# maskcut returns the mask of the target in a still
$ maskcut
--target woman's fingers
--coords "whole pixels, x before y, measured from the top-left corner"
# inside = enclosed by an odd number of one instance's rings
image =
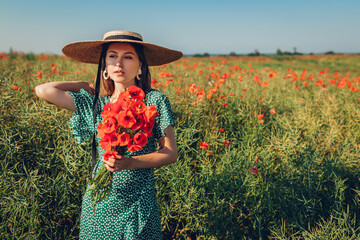
[[[123,170],[122,169],[121,165],[122,167],[123,156],[119,155],[117,155],[117,158],[111,157],[106,161],[104,159],[104,162],[106,166],[107,169],[112,172]]]
[[[115,162],[105,162],[108,166],[114,168],[115,166]]]
[[[107,164],[105,164],[106,169],[111,172],[115,172],[115,168],[111,167]]]
[[[123,170],[130,169],[130,164],[131,158],[125,157],[126,156],[117,155],[117,158],[111,157],[107,160],[108,161],[103,160],[105,164],[107,169],[112,172],[120,171]]]

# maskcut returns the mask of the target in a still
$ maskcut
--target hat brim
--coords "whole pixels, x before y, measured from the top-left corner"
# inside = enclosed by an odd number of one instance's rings
[[[121,42],[128,43],[135,43],[143,45],[144,49],[144,53],[149,66],[156,66],[168,63],[175,61],[179,59],[183,56],[182,52],[170,49],[153,44],[140,41],[123,39],[119,39],[117,40],[88,41],[83,41],[71,43],[63,47],[62,52],[67,56],[75,60],[80,62],[98,64],[100,55],[102,50],[102,45],[105,43]]]

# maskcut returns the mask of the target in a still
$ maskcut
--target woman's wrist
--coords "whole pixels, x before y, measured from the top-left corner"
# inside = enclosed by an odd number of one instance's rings
[[[142,167],[140,166],[139,165],[139,161],[141,161],[141,157],[139,156],[131,156],[133,157],[129,157],[129,169],[137,169]]]

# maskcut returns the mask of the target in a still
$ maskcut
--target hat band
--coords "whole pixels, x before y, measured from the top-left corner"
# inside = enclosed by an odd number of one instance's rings
[[[112,35],[114,36],[109,36],[104,39],[105,40],[110,40],[121,39],[134,40],[139,41],[143,41],[142,39],[137,37],[126,35]]]

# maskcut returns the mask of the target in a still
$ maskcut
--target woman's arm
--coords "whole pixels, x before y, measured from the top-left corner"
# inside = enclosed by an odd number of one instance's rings
[[[165,136],[159,139],[160,146],[159,150],[152,153],[147,154],[139,156],[130,157],[120,156],[116,159],[111,157],[108,161],[104,161],[106,165],[105,165],[108,170],[112,172],[130,169],[149,168],[155,168],[170,164],[176,162],[177,156],[177,146],[173,126],[169,126],[164,130]]]
[[[37,96],[42,99],[51,104],[53,104],[61,108],[68,109],[66,110],[76,111],[75,106],[74,99],[65,91],[78,92],[82,88],[83,88],[92,95],[94,91],[90,86],[88,82],[82,81],[75,81],[73,82],[51,82],[36,86],[35,91]]]

